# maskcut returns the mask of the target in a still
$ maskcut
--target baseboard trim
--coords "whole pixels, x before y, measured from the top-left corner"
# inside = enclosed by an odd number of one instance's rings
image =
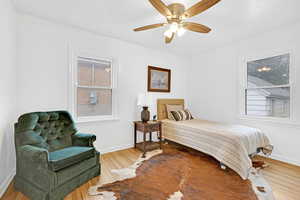
[[[133,144],[123,144],[125,145],[121,145],[113,147],[108,148],[100,149],[100,153],[103,154],[117,151],[126,149],[133,148]]]
[[[300,166],[300,161],[295,160],[284,157],[280,155],[274,154],[273,154],[269,157],[272,159],[284,162],[290,164],[298,166]]]
[[[16,173],[16,169],[13,169],[9,174],[3,183],[1,183],[0,188],[0,198],[2,198],[2,197],[6,191],[8,187],[12,181]]]

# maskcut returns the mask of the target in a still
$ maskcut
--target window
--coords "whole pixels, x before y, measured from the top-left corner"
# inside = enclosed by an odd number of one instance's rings
[[[115,81],[116,77],[113,65],[112,60],[88,56],[77,55],[73,57],[73,61],[72,72],[73,76],[72,81],[72,86],[73,90],[72,97],[72,112],[75,117],[77,122],[95,121],[102,120],[108,120],[116,118],[116,100]]]
[[[247,62],[247,78],[246,85],[244,93],[245,97],[245,114],[248,116],[273,117],[276,118],[290,118],[290,54],[281,55]]]

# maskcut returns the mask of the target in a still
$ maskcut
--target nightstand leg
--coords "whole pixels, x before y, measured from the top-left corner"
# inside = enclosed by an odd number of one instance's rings
[[[159,146],[160,144],[160,149],[162,149],[162,129],[160,124],[159,129],[159,144],[160,142]]]
[[[137,126],[138,125],[134,124],[134,148],[136,148],[137,140]]]
[[[143,154],[142,158],[145,158],[146,156],[146,132],[144,132],[143,135]]]

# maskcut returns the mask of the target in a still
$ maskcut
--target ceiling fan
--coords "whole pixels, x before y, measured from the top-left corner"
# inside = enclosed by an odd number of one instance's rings
[[[184,5],[179,3],[174,3],[167,6],[160,0],[149,0],[152,5],[156,8],[156,10],[166,17],[168,23],[161,23],[149,25],[141,27],[134,29],[134,31],[142,31],[169,25],[169,29],[164,33],[166,44],[171,43],[177,32],[178,36],[180,36],[184,34],[186,30],[202,33],[207,33],[212,30],[208,27],[201,24],[190,22],[185,22],[185,19],[190,18],[203,12],[218,3],[221,0],[203,0],[197,3],[188,9],[186,9]]]

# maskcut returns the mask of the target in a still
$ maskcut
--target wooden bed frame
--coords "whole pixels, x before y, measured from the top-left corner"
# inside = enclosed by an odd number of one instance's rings
[[[183,108],[185,104],[184,99],[157,99],[157,114],[158,120],[168,119],[167,114],[166,105],[183,105]]]

